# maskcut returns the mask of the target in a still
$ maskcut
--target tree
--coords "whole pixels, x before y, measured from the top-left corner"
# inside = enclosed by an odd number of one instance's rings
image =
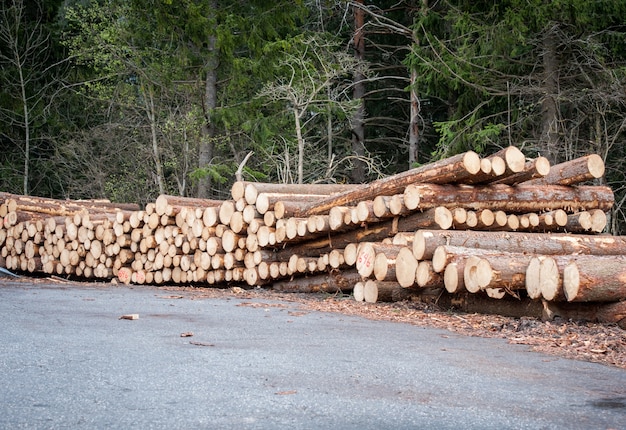
[[[555,163],[593,152],[605,155],[607,164],[607,178],[610,182],[617,171],[623,171],[623,151],[624,145],[623,114],[626,106],[623,89],[625,57],[623,49],[626,38],[622,28],[626,13],[626,5],[618,1],[589,2],[577,0],[555,2],[510,0],[496,4],[489,2],[448,1],[435,3],[421,14],[414,27],[419,41],[412,46],[411,62],[419,73],[417,83],[420,93],[427,94],[445,110],[445,118],[433,124],[438,134],[439,154],[450,154],[469,149],[482,152],[512,144],[522,147],[529,155],[544,155]]]
[[[38,130],[38,125],[45,121],[46,113],[44,109],[53,83],[51,69],[55,65],[48,65],[50,46],[49,36],[42,24],[42,6],[38,1],[31,5],[35,11],[29,13],[23,0],[11,0],[2,4],[0,12],[0,62],[2,69],[0,76],[4,95],[0,112],[3,127],[2,138],[14,142],[15,147],[20,148],[23,168],[21,192],[26,195],[30,192],[31,157]],[[19,135],[11,131],[18,129]]]
[[[320,36],[296,37],[285,52],[285,57],[279,66],[277,82],[269,82],[261,92],[260,96],[273,101],[281,101],[292,116],[297,146],[297,183],[303,183],[307,132],[321,115],[339,111],[345,119],[351,115],[355,105],[347,94],[350,84],[346,79],[355,69],[362,68],[360,73],[364,73],[362,67],[348,54],[339,50],[337,43]],[[336,94],[336,97],[328,97],[329,94]],[[313,157],[313,150],[308,153]]]

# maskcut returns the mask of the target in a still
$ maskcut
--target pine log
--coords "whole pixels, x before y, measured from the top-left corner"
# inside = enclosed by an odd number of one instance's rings
[[[626,255],[626,236],[598,235],[576,235],[561,233],[530,233],[445,230],[417,230],[412,243],[412,248],[415,258],[419,260],[428,260],[432,259],[434,251],[440,245],[462,246],[472,248],[496,249],[505,252],[523,252],[529,254],[541,254],[548,255],[571,254],[614,255]]]
[[[177,196],[162,194],[157,197],[154,208],[155,213],[159,216],[165,215],[174,216],[179,213],[182,207],[204,208],[207,207],[218,207],[221,203],[221,201],[217,200],[202,199],[196,198]]]
[[[280,201],[284,208],[289,206],[288,202],[305,203],[309,203],[314,200],[319,200],[329,196],[326,194],[320,194],[319,192],[315,194],[299,194],[269,193],[265,192],[261,193],[256,196],[256,202],[254,203],[257,209],[260,214],[265,214],[267,211],[274,210],[277,203]]]
[[[385,218],[391,218],[398,215],[408,215],[411,211],[407,209],[404,203],[404,198],[403,194],[395,194],[391,196],[376,196],[373,201],[373,212],[375,216],[382,219]]]
[[[353,290],[353,292],[352,290],[354,300],[358,302],[363,302],[364,300],[364,289],[365,281],[358,280],[354,285]]]
[[[444,286],[444,278],[441,273],[434,272],[432,265],[432,261],[427,260],[419,261],[416,271],[415,278],[416,285],[422,288],[438,288]]]
[[[532,299],[537,299],[542,297],[542,274],[541,265],[542,261],[550,257],[547,256],[538,255],[531,258],[526,271],[525,281],[525,285],[528,297]],[[545,274],[545,268],[543,272]]]
[[[397,282],[390,282],[376,281],[371,279],[364,282],[363,293],[363,298],[366,303],[387,302],[396,302],[410,299],[411,296],[416,294],[409,289],[401,287]]]
[[[517,298],[508,296],[501,300],[496,301],[484,294],[472,294],[464,293],[439,295],[432,299],[441,310],[452,310],[470,313],[493,314],[517,318],[527,317],[550,321],[558,317],[564,320],[584,321],[604,323],[615,323],[626,322],[626,302],[608,303],[574,303],[562,302],[556,303],[526,298]]]
[[[472,285],[467,291],[472,291],[476,289],[485,290],[489,288],[500,288],[510,292],[525,288],[525,276],[528,265],[532,256],[527,254],[515,253],[500,253],[496,252],[493,254],[487,254],[480,256],[477,265],[476,275],[473,279],[477,282],[474,289]]]
[[[87,209],[95,212],[98,211],[102,212],[113,211],[117,209],[126,210],[138,210],[138,205],[134,204],[112,203],[107,200],[59,200],[48,198],[32,196],[15,195],[10,193],[0,192],[0,200],[11,201],[11,212],[16,212],[20,211],[51,215],[53,216],[68,215],[72,215],[77,212]]]
[[[626,301],[622,301],[614,303],[600,305],[596,313],[598,321],[602,323],[613,323],[618,324],[620,328],[626,330]]]
[[[467,258],[461,256],[461,257],[447,264],[443,273],[443,284],[447,292],[452,293],[457,293],[466,290],[465,285],[464,277],[465,263]]]
[[[371,200],[380,195],[390,195],[402,193],[407,185],[418,182],[425,182],[441,184],[461,181],[477,173],[480,169],[480,157],[475,153],[471,151],[432,163],[363,185],[349,191],[330,196],[324,199],[313,202],[307,206],[301,207],[295,215],[300,216],[327,213],[333,206],[354,205],[363,200]]]
[[[373,269],[373,274],[375,279],[379,281],[396,281],[396,258],[398,253],[401,248],[398,248],[397,251],[386,251],[377,253],[374,260]]]
[[[510,186],[501,184],[472,186],[462,185],[413,184],[406,187],[403,200],[409,209],[426,209],[439,206],[451,208],[458,207],[475,210],[486,209],[520,213],[562,209],[573,211],[580,210],[599,209],[606,211],[610,210],[614,202],[614,196],[611,188],[604,186],[573,186],[551,185],[530,185],[524,184]]]
[[[493,184],[500,184],[513,185],[538,178],[542,178],[549,174],[551,166],[549,160],[544,157],[540,156],[527,162],[526,162],[523,168],[520,172],[514,173],[510,175],[499,178],[491,182]]]
[[[466,246],[440,245],[435,250],[432,255],[432,260],[433,268],[437,273],[441,273],[445,270],[445,266],[456,259],[461,256],[474,256],[497,255],[503,252],[499,250],[480,248],[474,248]]]
[[[590,258],[586,256],[571,256],[571,262],[563,270],[563,288],[567,301],[585,302],[590,301],[620,301],[626,299],[626,255],[606,256]]]
[[[361,242],[358,247],[357,253],[357,257],[355,265],[357,272],[364,278],[368,278],[374,274],[376,255],[381,254],[388,254],[393,257],[397,256],[399,252],[403,247],[395,245],[385,245],[381,243],[371,242]]]
[[[598,179],[604,176],[605,168],[603,159],[598,154],[592,154],[581,157],[552,166],[549,173],[543,177],[530,180],[525,183],[531,185],[543,185],[547,184],[562,185],[575,185],[589,180]]]
[[[255,182],[236,181],[231,188],[231,197],[236,201],[244,197],[249,204],[255,204],[257,196],[262,193],[299,194],[315,194],[328,195],[341,192],[355,188],[358,185],[346,184],[282,184]]]
[[[272,289],[279,292],[310,293],[322,292],[331,293],[346,293],[352,291],[355,283],[361,280],[360,275],[354,270],[347,270],[343,271],[332,271],[329,273],[319,274],[306,277],[298,277],[285,281],[281,281],[272,283]]]
[[[411,249],[407,247],[402,247],[396,257],[396,279],[400,286],[404,288],[409,288],[416,284],[416,273],[418,265],[418,261],[413,256]]]

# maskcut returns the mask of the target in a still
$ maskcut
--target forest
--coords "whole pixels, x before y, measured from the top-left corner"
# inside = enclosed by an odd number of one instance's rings
[[[281,183],[363,183],[470,150],[485,155],[514,144],[530,159],[541,155],[554,164],[595,153],[603,158],[607,173],[596,184],[610,186],[616,196],[606,230],[623,235],[626,229],[626,3],[620,0],[516,0],[494,1],[436,0],[2,0],[0,12],[0,191],[61,199],[108,199],[114,202],[145,204],[163,194],[215,199],[226,199],[235,180]]]

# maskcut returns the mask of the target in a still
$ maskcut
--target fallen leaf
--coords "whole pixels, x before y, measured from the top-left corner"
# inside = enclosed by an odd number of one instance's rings
[[[119,319],[134,320],[140,319],[139,318],[139,314],[127,314],[119,317]]]

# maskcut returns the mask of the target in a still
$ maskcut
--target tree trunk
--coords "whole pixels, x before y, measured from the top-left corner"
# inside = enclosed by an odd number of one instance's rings
[[[559,130],[559,117],[557,101],[558,93],[558,72],[559,66],[557,40],[555,32],[556,30],[552,28],[546,28],[543,36],[542,45],[543,50],[542,54],[543,76],[541,111],[542,118],[540,142],[540,146],[541,155],[545,156],[553,164],[557,163],[560,149],[558,140]]]
[[[214,154],[214,140],[216,133],[216,125],[213,116],[213,112],[217,105],[217,72],[219,61],[219,51],[217,45],[217,35],[210,35],[207,41],[207,47],[208,57],[206,67],[206,71],[203,104],[204,123],[201,128],[201,137],[199,145],[198,164],[198,169],[208,169],[212,161]],[[211,194],[212,183],[210,175],[208,174],[198,181],[197,192],[197,197],[202,198],[208,198]],[[217,10],[217,0],[211,0],[209,8],[212,12]]]
[[[303,184],[304,181],[303,178],[304,150],[305,146],[304,138],[302,133],[301,116],[304,112],[299,110],[296,100],[293,100],[293,110],[296,133],[297,140],[298,154],[297,177],[298,179],[297,184]]]
[[[163,171],[160,157],[160,153],[158,141],[158,133],[156,119],[157,114],[154,104],[154,99],[152,91],[150,88],[146,88],[145,84],[142,84],[141,87],[143,95],[145,111],[149,121],[151,134],[152,153],[156,171],[156,179],[160,194],[165,193],[165,186],[163,176]]]
[[[415,70],[411,70],[410,102],[410,113],[409,136],[409,168],[413,168],[415,164],[419,162],[419,141],[420,133],[419,123],[421,108],[417,90],[417,74]]]
[[[365,78],[358,65],[353,76],[353,99],[358,101],[359,105],[352,119],[353,128],[352,131],[352,151],[355,156],[354,166],[351,172],[351,181],[354,183],[362,183],[366,180],[365,169],[365,164],[361,158],[365,156],[365,127],[364,123],[365,113],[364,97],[366,92],[365,85]],[[360,62],[364,61],[365,51],[365,44],[364,29],[365,13],[362,7],[364,0],[356,0],[360,7],[353,7],[354,21],[354,34],[353,38],[354,56]]]

